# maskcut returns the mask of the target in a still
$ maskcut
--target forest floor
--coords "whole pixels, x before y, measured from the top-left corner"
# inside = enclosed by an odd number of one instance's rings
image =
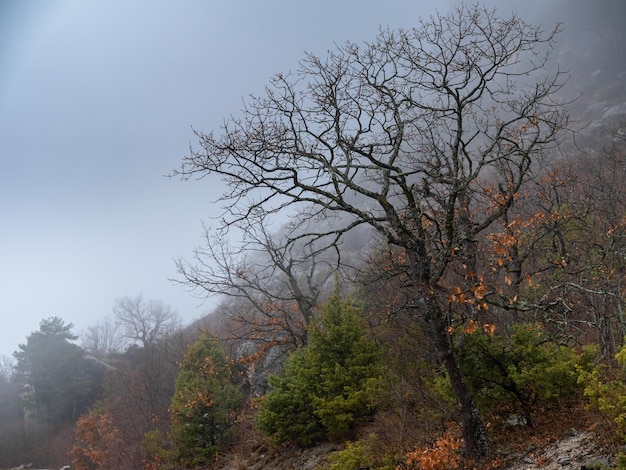
[[[620,451],[614,431],[599,413],[586,411],[582,405],[573,405],[561,410],[546,413],[538,419],[532,428],[511,429],[500,434],[493,442],[494,454],[490,468],[495,469],[520,470],[576,470],[588,468],[602,470],[614,467],[616,454]]]
[[[533,427],[504,425],[491,430],[491,444],[492,452],[489,461],[465,466],[463,468],[481,470],[569,470],[615,468],[615,454],[625,449],[619,447],[613,431],[599,414],[586,411],[582,405],[573,405],[557,411],[547,411],[536,418]],[[218,466],[219,470],[315,470],[328,468],[326,459],[332,452],[343,449],[339,444],[325,444],[306,449],[291,447],[271,447],[251,429],[248,438],[244,439],[227,454],[222,455]],[[399,468],[406,469],[399,461]]]

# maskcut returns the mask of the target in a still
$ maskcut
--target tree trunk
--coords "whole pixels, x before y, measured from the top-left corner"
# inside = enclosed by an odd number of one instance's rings
[[[487,455],[488,451],[488,441],[487,432],[471,393],[466,383],[457,358],[454,352],[445,321],[442,313],[435,299],[426,296],[422,301],[422,317],[425,321],[427,332],[432,340],[440,359],[448,374],[452,390],[457,401],[462,420],[462,433],[465,444],[466,457],[473,459],[478,459]]]

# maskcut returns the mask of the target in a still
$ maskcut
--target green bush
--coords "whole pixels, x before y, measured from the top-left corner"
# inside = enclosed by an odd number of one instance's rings
[[[343,450],[334,452],[328,456],[327,461],[329,465],[325,468],[329,470],[358,470],[362,468],[369,468],[373,465],[371,459],[368,455],[368,449],[366,443],[362,441],[358,441],[354,442],[348,442]]]
[[[170,449],[168,449],[168,443],[166,438],[160,430],[155,430],[145,433],[141,446],[141,457],[144,470],[151,470],[155,469],[164,470],[172,470],[176,467],[174,463],[175,457]]]
[[[343,301],[335,294],[321,309],[318,317],[309,330],[309,344],[292,353],[286,362],[283,376],[270,376],[271,391],[263,398],[256,420],[258,428],[278,443],[289,441],[302,445],[308,445],[327,439],[341,439],[348,435],[356,420],[373,412],[374,395],[381,381],[381,372],[377,347],[368,337],[364,326],[348,301]]]
[[[583,390],[578,382],[579,370],[587,370],[594,353],[589,350],[580,355],[572,348],[558,344],[550,338],[539,325],[520,324],[512,327],[511,336],[496,334],[476,328],[470,333],[462,333],[457,350],[461,364],[469,384],[475,394],[479,407],[486,411],[508,413],[521,412],[527,424],[531,424],[533,410],[537,404],[559,403],[575,397]]]
[[[271,437],[274,442],[279,443],[292,440],[304,445],[308,445],[322,439],[325,434],[321,421],[315,416],[313,402],[314,392],[309,388],[315,379],[314,375],[308,364],[309,360],[306,348],[301,348],[290,355],[285,365],[284,376],[271,376],[268,381],[272,389],[261,401],[260,409],[256,417],[256,424],[259,429]]]
[[[361,440],[354,442],[347,442],[345,448],[332,453],[326,458],[326,465],[322,468],[325,470],[358,470],[362,469],[393,470],[396,468],[396,459],[391,456],[378,454],[372,449],[372,445],[377,439],[377,435],[373,434],[366,440]]]
[[[617,376],[613,379],[603,380],[603,372],[598,366],[590,371],[580,371],[579,383],[584,384],[584,394],[589,400],[589,406],[599,410],[603,414],[615,425],[616,431],[620,438],[626,440],[626,346],[623,346],[619,352],[615,356],[620,368],[617,372]],[[624,458],[624,468],[626,468],[626,458]]]

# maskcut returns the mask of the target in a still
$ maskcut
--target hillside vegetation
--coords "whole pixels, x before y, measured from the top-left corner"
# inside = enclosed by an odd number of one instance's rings
[[[0,380],[0,468],[26,463],[80,469],[409,469],[626,468],[626,328],[624,284],[626,269],[626,36],[621,26],[625,11],[618,3],[607,0],[593,5],[580,2],[580,15],[551,6],[543,18],[563,18],[565,28],[542,18],[542,27],[477,5],[425,20],[409,31],[383,30],[372,44],[345,43],[322,57],[306,54],[295,74],[275,76],[262,96],[250,97],[245,109],[216,132],[197,135],[199,142],[175,173],[183,177],[220,176],[228,183],[221,226],[209,232],[191,260],[179,259],[180,282],[202,296],[221,294],[221,303],[209,316],[183,328],[171,307],[139,297],[119,300],[113,317],[90,329],[79,348],[71,325],[56,317],[45,319],[15,354],[15,368],[6,368]]]

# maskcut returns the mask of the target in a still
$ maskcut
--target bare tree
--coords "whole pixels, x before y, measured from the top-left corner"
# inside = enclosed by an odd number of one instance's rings
[[[142,443],[147,432],[158,430],[165,435],[170,422],[169,406],[174,392],[175,381],[179,371],[179,365],[192,339],[179,330],[144,347],[129,347],[115,364],[115,368],[108,372],[106,393],[102,405],[104,411],[110,415],[122,436],[122,445],[118,452],[127,456],[128,468],[142,468]]]
[[[182,282],[203,297],[218,294],[231,298],[231,303],[225,303],[220,310],[227,321],[226,327],[233,339],[256,340],[270,344],[289,344],[295,347],[306,342],[306,327],[315,315],[318,301],[323,286],[328,280],[336,263],[330,262],[308,246],[300,244],[284,244],[279,233],[270,233],[263,221],[249,218],[237,226],[246,235],[240,245],[234,245],[220,235],[205,228],[205,244],[195,251],[193,264],[182,259],[177,261],[178,270],[183,277]]]
[[[411,293],[409,307],[421,321],[447,371],[460,409],[467,455],[474,457],[485,455],[489,449],[484,425],[461,371],[451,343],[447,305],[453,293],[450,276],[466,284],[479,283],[476,269],[476,238],[510,210],[522,185],[532,176],[532,162],[550,148],[568,119],[554,96],[562,85],[561,72],[545,70],[556,30],[546,33],[516,17],[500,18],[492,11],[477,7],[462,7],[448,16],[436,15],[410,30],[382,30],[372,44],[360,45],[348,42],[322,58],[307,53],[296,74],[274,76],[263,95],[249,98],[241,116],[226,121],[219,135],[199,133],[200,149],[191,151],[176,174],[189,178],[220,174],[229,187],[224,196],[223,230],[263,213],[262,218],[291,211],[293,224],[285,246],[306,241],[318,251],[335,248],[345,235],[361,225],[370,225],[389,243],[404,251]],[[319,223],[338,214],[336,225]]]
[[[315,253],[310,246],[299,244],[284,244],[282,233],[270,232],[264,220],[249,218],[240,223],[237,228],[244,234],[242,241],[234,244],[205,227],[205,244],[195,251],[193,261],[177,260],[177,266],[183,280],[178,280],[202,298],[217,294],[223,295],[224,300],[214,311],[219,317],[219,326],[215,331],[219,337],[231,345],[233,358],[239,361],[239,366],[244,370],[251,387],[251,393],[264,393],[267,389],[267,379],[270,374],[278,372],[284,360],[292,350],[306,343],[308,338],[307,329],[317,312],[318,303],[324,292],[324,286],[334,271],[334,263],[321,253]]]
[[[582,292],[588,300],[584,304],[589,316],[586,320],[596,328],[598,342],[605,357],[614,358],[626,336],[626,329],[624,283],[626,276],[626,205],[624,198],[626,186],[626,122],[619,122],[616,129],[609,129],[605,136],[608,141],[598,154],[584,160],[579,206],[588,206],[589,232],[584,240],[593,240],[593,249],[589,251],[591,255],[585,266],[585,276],[579,275],[571,285]]]
[[[114,354],[122,352],[123,347],[126,340],[122,334],[120,324],[109,317],[93,326],[89,326],[82,336],[82,348],[97,358],[102,358]]]
[[[585,153],[577,158],[570,157],[566,163],[573,175],[571,184],[559,184],[559,192],[552,188],[551,204],[545,212],[548,216],[544,217],[553,226],[551,252],[543,257],[547,260],[553,259],[551,276],[543,283],[550,286],[541,299],[541,305],[551,321],[567,336],[580,338],[593,334],[603,356],[612,360],[619,349],[626,333],[626,323],[624,317],[624,282],[626,271],[626,206],[623,195],[626,188],[626,135],[618,129],[608,129],[604,136],[604,144],[598,151]],[[560,178],[567,172],[563,169],[559,172]],[[551,194],[543,187],[542,194]],[[543,272],[550,272],[544,266]]]
[[[160,301],[153,300],[145,301],[141,295],[134,297],[126,297],[118,299],[113,309],[114,316],[121,326],[123,330],[123,334],[126,339],[139,345],[145,348],[160,339],[177,330],[180,325],[180,319],[177,313],[169,306]]]

